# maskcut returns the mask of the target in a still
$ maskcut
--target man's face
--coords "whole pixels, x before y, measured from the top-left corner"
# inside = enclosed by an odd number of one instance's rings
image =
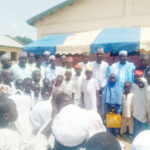
[[[125,64],[127,59],[127,55],[122,54],[119,56],[120,62],[121,64]]]
[[[71,61],[67,61],[66,64],[67,68],[71,68],[73,64],[73,62]]]
[[[126,93],[128,93],[126,94],[130,93],[131,89],[131,84],[127,83],[126,82],[124,86],[125,92]]]
[[[27,62],[27,57],[25,56],[21,57],[20,56],[19,61],[21,66],[25,66],[25,65]]]
[[[135,74],[135,83],[137,84],[139,80],[139,79],[141,76],[137,74],[136,76]]]
[[[146,67],[148,63],[148,59],[146,58],[141,58],[140,63],[141,67],[145,68]]]
[[[150,71],[148,71],[147,74],[147,76],[146,76],[148,84],[150,85]]]
[[[8,73],[7,71],[6,78],[9,82],[11,82],[13,81],[13,73],[14,72],[10,71]]]
[[[41,76],[40,72],[38,72],[34,75],[33,79],[35,82],[39,82],[41,80]]]
[[[56,86],[58,86],[62,84],[63,80],[63,76],[58,76],[56,79],[55,87]]]
[[[49,59],[50,55],[49,54],[45,54],[44,57],[45,61],[48,62],[49,62]]]
[[[3,62],[3,66],[9,68],[11,67],[12,63],[11,59],[9,57],[7,60],[6,58]]]
[[[83,61],[84,63],[88,63],[89,59],[89,57],[86,53],[86,55],[83,55]]]
[[[41,66],[42,62],[43,62],[43,58],[41,57],[40,59],[39,57],[36,61],[37,65],[40,66]]]
[[[138,84],[139,88],[144,88],[145,87],[144,83],[140,80],[139,79]]]
[[[76,73],[77,76],[81,75],[82,69],[81,68],[77,68],[75,69]]]
[[[115,74],[111,74],[110,77],[110,83],[115,83],[116,81],[116,75]]]
[[[56,59],[52,60],[50,60],[50,63],[53,68],[56,64]]]
[[[72,73],[69,71],[68,70],[65,74],[66,78],[66,80],[70,80],[72,76]]]
[[[96,55],[97,62],[101,62],[103,58],[104,53],[100,52],[97,52]]]
[[[28,57],[28,61],[31,63],[33,63],[35,60],[35,55],[32,53],[30,53]]]
[[[93,71],[90,71],[86,70],[85,72],[87,79],[91,79],[93,73],[91,72]]]

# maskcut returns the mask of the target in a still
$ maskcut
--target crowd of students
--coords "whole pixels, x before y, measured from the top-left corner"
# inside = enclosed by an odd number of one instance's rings
[[[64,54],[61,58],[61,66],[56,66],[56,57],[47,51],[45,51],[44,55],[36,55],[32,53],[21,52],[19,55],[19,62],[14,64],[11,63],[10,57],[6,54],[1,57],[2,66],[0,70],[0,125],[0,139],[4,139],[0,143],[0,149],[31,150],[46,150],[53,147],[57,150],[73,149],[75,150],[83,147],[89,150],[97,143],[101,147],[104,139],[106,145],[103,147],[119,150],[121,147],[117,140],[112,137],[106,130],[116,136],[122,135],[123,137],[128,136],[132,138],[134,137],[142,131],[148,129],[150,122],[150,68],[148,65],[148,54],[141,54],[140,59],[140,66],[136,66],[132,63],[127,61],[127,51],[123,50],[119,52],[119,61],[111,65],[104,61],[104,48],[99,48],[95,55],[95,61],[89,62],[89,53],[83,53],[83,61],[73,66],[73,58],[70,56],[66,57]],[[107,127],[107,115],[112,113],[121,116],[121,127]],[[113,141],[114,147],[110,143],[109,138]],[[94,142],[98,139],[102,139],[98,142]]]

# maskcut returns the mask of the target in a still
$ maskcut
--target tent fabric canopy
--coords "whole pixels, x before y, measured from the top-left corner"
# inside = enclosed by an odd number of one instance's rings
[[[56,53],[63,54],[76,54],[76,53],[80,54],[84,52],[90,52],[91,54],[95,54],[98,48],[103,47],[104,47],[105,53],[111,52],[114,53],[118,52],[123,49],[128,51],[129,53],[136,52],[137,52],[142,49],[142,51],[147,52],[149,52],[150,48],[150,28],[108,28],[104,29],[101,29],[93,31],[76,33],[72,34],[63,34],[51,35],[47,36],[29,44],[24,47],[24,51],[36,53],[42,53],[46,50],[49,50],[51,53],[56,54]]]

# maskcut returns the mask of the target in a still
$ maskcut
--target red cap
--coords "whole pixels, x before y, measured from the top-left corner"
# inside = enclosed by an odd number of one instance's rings
[[[82,69],[82,66],[80,64],[76,64],[75,67],[76,68]]]
[[[139,75],[141,78],[144,74],[145,73],[141,70],[135,70],[134,73],[135,75]]]

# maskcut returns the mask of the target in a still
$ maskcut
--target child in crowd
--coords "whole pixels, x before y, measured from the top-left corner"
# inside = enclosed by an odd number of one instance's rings
[[[32,79],[34,83],[36,83],[41,84],[40,80],[41,82],[41,75],[40,71],[36,70],[32,72]]]
[[[40,91],[41,91],[40,86],[38,83],[33,83],[32,87],[33,93],[34,91],[33,100],[33,105],[34,105],[41,100],[41,96]]]
[[[81,87],[83,79],[82,70],[82,66],[80,64],[76,64],[78,65],[75,65],[75,70],[76,74],[73,78],[73,80],[75,84],[75,90],[74,101],[75,105],[82,106],[83,104],[82,103],[82,99],[81,101],[82,97],[81,92]]]
[[[52,111],[51,96],[51,91],[48,89],[43,89],[41,92],[42,99],[34,106],[30,114],[30,121],[32,126],[32,130],[34,134],[37,134],[40,129],[45,123],[51,119]]]
[[[75,89],[74,83],[72,79],[72,73],[71,69],[66,69],[65,75],[65,79],[63,83],[64,85],[63,92],[67,94],[74,100],[74,95],[75,91],[74,87]]]
[[[92,110],[97,112],[97,107],[99,100],[99,86],[96,79],[92,77],[93,71],[91,66],[87,66],[85,70],[86,77],[85,80],[84,78],[81,86],[82,98],[84,108],[88,110]]]
[[[135,70],[134,73],[134,79],[135,83],[132,84],[132,90],[131,88],[132,92],[135,90],[136,86],[139,86],[137,85],[138,83],[139,78],[143,77],[144,73],[142,70]]]
[[[30,78],[25,78],[23,82],[24,87],[24,91],[25,95],[27,95],[31,96],[32,94],[32,90],[31,92],[32,86],[32,79]]]
[[[122,117],[121,128],[120,132],[122,136],[125,133],[127,133],[127,129],[129,129],[129,134],[133,135],[134,131],[133,133],[134,129],[134,120],[132,116],[133,110],[133,93],[131,91],[132,86],[131,82],[125,82],[124,86],[125,92],[123,95],[123,103],[122,108],[123,106],[122,113]]]
[[[63,92],[64,85],[63,82],[63,77],[64,79],[63,75],[58,75],[55,80],[53,91],[54,91],[58,90]]]
[[[103,108],[105,108],[105,113],[103,109],[103,114],[111,114],[109,113],[121,114],[122,108],[122,92],[121,85],[119,83],[118,77],[115,75],[117,74],[111,73],[109,77],[108,82],[103,92],[103,104],[104,104]],[[116,136],[120,135],[119,134],[119,130],[121,129],[117,128],[108,128],[109,131]]]
[[[133,99],[133,109],[134,125],[134,131],[135,135],[136,135],[143,130],[146,129],[147,123],[147,101],[146,90],[147,82],[145,78],[139,78],[138,85],[135,89],[133,93],[134,94]]]
[[[15,94],[22,95],[24,91],[24,89],[23,80],[21,79],[17,79],[15,82],[15,87],[16,89]]]
[[[15,87],[13,83],[13,72],[11,70],[5,69],[4,70],[3,69],[1,73],[2,77],[2,82],[4,82],[0,84],[0,90],[1,92],[9,94],[9,95],[14,93],[15,91]]]

